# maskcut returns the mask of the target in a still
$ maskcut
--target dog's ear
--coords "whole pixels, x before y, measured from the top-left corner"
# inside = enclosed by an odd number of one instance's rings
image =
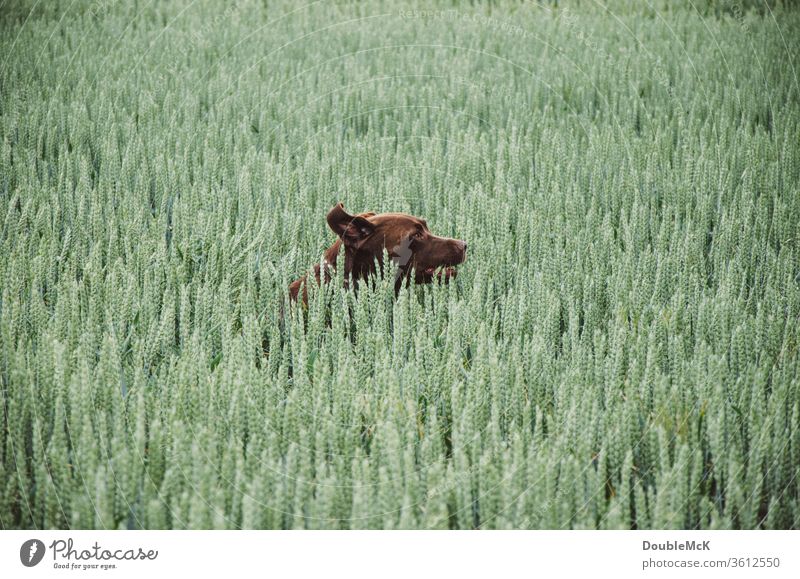
[[[329,211],[327,218],[327,222],[332,230],[340,237],[346,246],[357,246],[372,235],[375,230],[374,225],[361,215],[354,216],[347,213],[344,209],[342,203],[339,203]]]

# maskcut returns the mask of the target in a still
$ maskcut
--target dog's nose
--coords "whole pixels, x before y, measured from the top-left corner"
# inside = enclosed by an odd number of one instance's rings
[[[466,241],[460,240],[459,240],[457,244],[459,248],[460,256],[461,261],[464,261],[466,259],[466,255],[467,245]]]

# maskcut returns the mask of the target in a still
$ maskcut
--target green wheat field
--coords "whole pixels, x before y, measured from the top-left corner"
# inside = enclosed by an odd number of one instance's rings
[[[242,1],[0,0],[0,528],[84,528],[785,529],[800,526],[800,10],[794,3],[656,0],[440,2]],[[396,298],[389,277],[353,293],[338,280],[312,293],[308,310],[288,307],[286,286],[316,262],[334,239],[324,215],[339,200],[350,211],[403,211],[426,218],[434,233],[468,240],[470,251],[454,283],[404,288]]]

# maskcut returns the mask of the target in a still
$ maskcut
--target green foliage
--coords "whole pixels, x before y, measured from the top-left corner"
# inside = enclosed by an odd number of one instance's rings
[[[612,2],[610,11],[593,2],[398,5],[394,2],[159,2],[21,2],[0,10],[0,403],[0,527],[16,528],[800,528],[800,88],[796,74],[800,13],[780,3],[759,12],[748,3]],[[333,239],[323,216],[339,199],[351,210],[405,211],[426,217],[435,232],[469,240],[470,253],[454,284],[404,289],[396,300],[387,279],[354,295],[337,282],[313,291],[309,309],[282,317],[288,283],[316,261]]]

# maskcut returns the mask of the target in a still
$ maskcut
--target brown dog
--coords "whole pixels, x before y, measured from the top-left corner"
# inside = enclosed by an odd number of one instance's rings
[[[395,288],[399,291],[403,281],[413,275],[415,283],[429,283],[435,278],[445,282],[456,275],[454,266],[465,261],[467,245],[465,241],[435,236],[430,231],[425,220],[402,213],[362,213],[354,216],[347,213],[339,202],[327,214],[327,223],[339,238],[324,254],[324,276],[320,272],[320,264],[314,265],[314,274],[318,284],[322,281],[329,282],[340,248],[344,245],[345,284],[351,279],[356,283],[375,273],[375,263],[382,265],[384,249],[399,268]],[[305,284],[307,276],[303,276],[289,285],[290,299],[296,301],[302,289],[302,298],[304,305],[308,303],[307,289]]]

